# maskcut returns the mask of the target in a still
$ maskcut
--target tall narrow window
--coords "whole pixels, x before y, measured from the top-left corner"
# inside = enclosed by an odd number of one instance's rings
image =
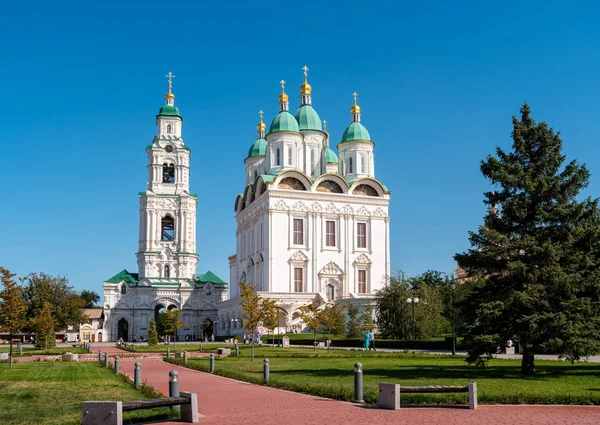
[[[360,165],[361,173],[365,174],[365,158],[366,157],[362,156],[360,158]]]
[[[174,239],[174,219],[170,216],[166,216],[162,218],[161,223],[161,240],[164,241],[173,241]]]
[[[260,247],[261,249],[264,248],[264,229],[263,222],[261,222],[260,225]]]
[[[290,148],[292,147],[288,148],[288,165],[292,165],[292,148]]]
[[[167,126],[167,134],[172,134],[172,127],[169,123]]]
[[[352,174],[353,172],[353,161],[351,156],[349,159],[348,157],[348,174]]]
[[[358,270],[358,293],[362,294],[366,294],[367,292],[366,271],[367,270]]]
[[[335,288],[332,284],[328,284],[326,288],[326,294],[329,300],[332,301],[335,299]]]
[[[281,159],[280,150],[281,149],[277,148],[276,153],[276,164],[277,166],[281,165]]]
[[[174,164],[170,164],[164,163],[163,166],[163,175],[162,182],[165,183],[174,183],[175,181],[175,169]]]
[[[298,267],[294,268],[294,292],[303,292],[303,268],[299,268]]]
[[[335,221],[331,220],[327,220],[326,223],[326,246],[329,247],[335,247],[336,245],[336,236]]]
[[[367,228],[366,223],[357,223],[357,247],[360,248],[366,248],[367,246]]]
[[[303,245],[304,243],[304,234],[303,223],[304,223],[303,219],[295,219],[297,218],[293,219],[293,241],[294,245]]]
[[[310,152],[310,174],[312,174],[314,173],[315,163],[315,154],[314,149],[311,149]]]
[[[124,283],[121,288],[121,294],[126,294],[126,286]]]
[[[167,265],[165,265],[164,270],[164,276],[165,278],[169,278],[170,276],[170,267]]]

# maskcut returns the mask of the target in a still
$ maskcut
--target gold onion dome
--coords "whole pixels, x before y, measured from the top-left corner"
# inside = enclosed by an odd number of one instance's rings
[[[279,96],[279,102],[282,103],[287,103],[288,101],[288,96],[285,92],[284,90],[285,82],[286,81],[282,80],[280,82],[282,88],[282,92]]]
[[[170,92],[166,94],[165,97],[167,99],[174,99],[175,97],[176,96],[172,93]]]
[[[354,99],[354,103],[352,107],[351,108],[351,114],[360,114],[360,108],[357,104],[357,96],[358,96],[356,92],[353,93]]]
[[[266,129],[266,125],[263,121],[262,116],[263,116],[263,112],[262,109],[259,113],[260,117],[260,121],[258,125],[257,126],[257,130],[260,131],[265,131]]]
[[[304,72],[304,81],[300,89],[301,95],[311,95],[312,88],[310,84],[307,81],[307,72],[309,69],[306,65],[302,68]]]

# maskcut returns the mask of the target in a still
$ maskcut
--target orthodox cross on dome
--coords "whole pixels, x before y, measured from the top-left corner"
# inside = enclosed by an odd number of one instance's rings
[[[168,78],[169,84],[170,87],[172,84],[172,78],[175,78],[176,76],[172,74],[172,73],[170,70],[169,73],[164,77]]]
[[[307,79],[307,72],[309,69],[306,65],[302,68],[304,72],[304,78],[306,82]]]
[[[354,99],[354,103],[356,106],[357,102],[357,97],[358,95],[355,91],[353,94]]]
[[[264,113],[261,109],[259,112],[260,118],[261,123],[263,120],[263,115]]]
[[[282,79],[280,82],[282,89],[282,93],[284,93],[284,89],[286,82]]]
[[[327,132],[327,122],[328,121],[324,120],[323,121],[324,132]]]

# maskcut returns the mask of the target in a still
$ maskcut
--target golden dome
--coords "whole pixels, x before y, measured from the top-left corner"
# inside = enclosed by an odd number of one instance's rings
[[[257,129],[260,133],[260,131],[265,131],[266,129],[266,125],[263,121],[263,112],[261,109],[259,112],[260,117],[260,121],[258,125],[257,124]]]
[[[308,82],[306,81],[305,80],[303,84],[302,84],[300,89],[301,95],[310,95],[311,93],[312,88]]]
[[[280,82],[282,88],[282,92],[279,96],[279,103],[287,103],[288,101],[288,96],[284,91],[285,82],[286,81],[282,80]]]
[[[354,100],[354,104],[351,108],[351,114],[360,114],[360,108],[357,104],[357,97],[358,95],[355,91],[353,94]]]
[[[165,98],[168,99],[174,99],[175,97],[176,96],[172,93],[170,92],[166,94]]]

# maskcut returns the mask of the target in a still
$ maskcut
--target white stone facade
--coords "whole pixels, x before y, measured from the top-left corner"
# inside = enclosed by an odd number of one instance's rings
[[[344,139],[338,146],[340,153],[339,164],[329,147],[329,134],[318,129],[320,125],[298,119],[299,129],[295,130],[293,125],[273,130],[274,125],[282,121],[288,109],[287,96],[280,96],[280,112],[271,125],[271,132],[265,136],[259,129],[259,139],[264,136],[267,142],[265,155],[249,156],[246,160],[246,186],[243,195],[238,195],[235,205],[237,228],[236,254],[230,257],[230,300],[219,305],[220,332],[228,334],[242,333],[241,327],[231,327],[241,315],[238,282],[255,283],[261,296],[277,300],[280,311],[280,331],[289,331],[292,326],[303,327],[298,313],[300,307],[313,302],[320,305],[333,301],[350,302],[362,309],[373,302],[373,293],[385,284],[390,273],[389,190],[375,179],[374,144],[360,120],[360,108],[355,104],[352,109],[352,127],[344,133]],[[302,96],[301,106],[311,105],[311,96]],[[334,163],[326,158],[336,159]]]
[[[104,340],[148,338],[148,322],[164,309],[177,309],[182,311],[182,320],[187,324],[178,335],[178,339],[198,339],[202,333],[212,333],[213,322],[217,320],[216,304],[226,299],[227,284],[209,272],[202,275],[196,275],[198,256],[196,252],[196,218],[197,196],[189,193],[190,151],[181,136],[182,120],[178,110],[174,105],[174,97],[169,84],[169,92],[166,96],[166,105],[162,107],[156,118],[157,133],[147,150],[148,166],[148,186],[146,191],[139,194],[140,200],[139,239],[137,257],[138,273],[130,273],[125,270],[104,282]]]

